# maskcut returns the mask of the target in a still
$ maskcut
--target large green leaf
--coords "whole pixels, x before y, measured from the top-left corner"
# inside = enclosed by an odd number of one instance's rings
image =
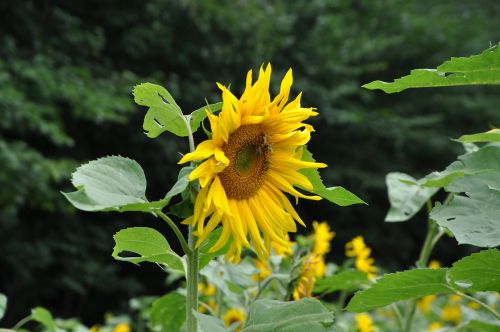
[[[140,105],[149,107],[144,119],[143,128],[149,138],[154,138],[166,131],[171,132],[178,136],[187,136],[188,132],[186,125],[186,121],[180,108],[167,90],[161,86],[149,83],[143,83],[136,86],[133,91],[134,101]]]
[[[186,300],[185,296],[178,293],[169,293],[154,301],[150,313],[150,320],[149,324],[151,331],[168,332],[180,332],[183,324],[184,324],[186,316]]]
[[[317,299],[306,298],[295,302],[284,302],[273,300],[258,300],[252,304],[246,324],[242,332],[266,332],[270,331],[279,332],[301,332],[305,331],[312,332],[320,332],[335,331],[334,326],[334,315],[320,303]]]
[[[143,171],[139,164],[133,160],[119,156],[111,156],[95,160],[80,166],[72,175],[72,183],[77,189],[77,191],[62,194],[77,208],[86,211],[143,211],[148,212],[160,209],[169,202],[165,200],[150,202],[146,199],[145,193],[146,191],[146,179]]]
[[[500,291],[500,251],[496,249],[491,249],[476,253],[461,259],[453,264],[452,268],[449,269],[448,275],[450,284],[463,288],[468,292],[491,291]]]
[[[496,332],[500,331],[500,324],[496,324],[492,322],[486,322],[478,320],[471,320],[466,323],[462,325],[460,331],[487,332]]]
[[[390,83],[381,81],[376,81],[363,85],[363,87],[371,90],[380,89],[387,93],[393,93],[400,92],[409,88],[436,87],[487,84],[500,84],[500,51],[497,45],[488,49],[478,55],[467,57],[452,58],[439,66],[435,69],[416,69],[411,71],[410,75],[402,77]]]
[[[370,288],[356,293],[347,306],[347,310],[358,312],[362,312],[385,306],[398,301],[421,297],[432,294],[448,294],[453,292],[446,282],[446,269],[416,269],[385,275],[376,281]]]
[[[303,169],[299,171],[306,176],[309,180],[313,186],[312,194],[313,193],[322,197],[333,203],[334,203],[340,206],[347,206],[355,204],[367,204],[354,194],[344,188],[339,186],[333,187],[327,187],[324,185],[320,175],[317,169]],[[302,160],[314,162],[315,161],[311,153],[306,149],[303,150]]]
[[[340,290],[349,291],[356,290],[370,283],[369,279],[366,273],[360,271],[354,270],[345,270],[326,278],[321,279],[317,280],[314,290],[315,293],[330,293],[335,292]]]
[[[125,261],[137,264],[141,262],[149,262],[163,264],[170,268],[184,273],[184,260],[175,253],[161,233],[151,228],[145,227],[133,227],[121,230],[114,235],[115,245],[112,255],[116,260]],[[124,252],[130,254],[126,256],[123,255]],[[131,257],[130,253],[136,254]]]
[[[460,244],[471,244],[480,247],[495,247],[500,245],[500,192],[489,190],[490,196],[470,194],[470,198],[462,196],[456,196],[451,203],[446,206],[439,204],[432,210],[431,217],[441,226],[450,230]]]
[[[491,130],[486,132],[473,134],[466,135],[462,135],[461,137],[456,140],[463,143],[489,142],[500,142],[500,129],[493,129]]]
[[[51,313],[46,309],[42,307],[37,307],[31,310],[31,318],[36,321],[40,323],[44,326],[51,332],[56,332],[57,328]]]
[[[196,317],[198,326],[198,332],[228,332],[231,331],[224,326],[224,322],[220,319],[216,317],[208,315],[206,315],[195,311],[193,312]]]
[[[426,188],[413,183],[417,182],[415,178],[403,173],[393,172],[386,175],[386,182],[388,189],[388,195],[391,206],[385,218],[385,221],[390,222],[395,222],[406,221],[413,217],[432,196],[436,193],[439,188]]]

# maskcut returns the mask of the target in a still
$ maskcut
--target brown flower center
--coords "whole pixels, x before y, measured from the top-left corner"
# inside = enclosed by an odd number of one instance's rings
[[[261,125],[245,125],[240,127],[230,135],[227,143],[222,147],[225,154],[230,161],[229,165],[218,175],[229,199],[233,199],[242,200],[253,196],[263,183],[265,173],[269,166],[268,158],[270,151],[270,147],[267,141]]]

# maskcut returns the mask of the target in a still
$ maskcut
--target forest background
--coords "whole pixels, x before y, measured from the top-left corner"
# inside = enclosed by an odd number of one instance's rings
[[[321,115],[312,120],[317,131],[309,149],[330,168],[322,174],[327,184],[344,186],[371,205],[337,208],[327,203],[301,204],[299,210],[305,221],[327,220],[337,235],[332,245],[331,258],[342,257],[344,243],[360,233],[372,248],[378,265],[390,271],[413,264],[425,233],[425,224],[417,219],[403,225],[383,223],[389,206],[384,175],[391,171],[402,171],[418,178],[436,169],[443,169],[463,151],[460,145],[449,141],[463,134],[485,131],[500,124],[500,95],[497,87],[410,90],[395,96],[363,89],[359,86],[376,79],[390,80],[408,73],[409,68],[432,68],[451,56],[475,55],[498,41],[500,2],[492,0],[411,0],[224,1],[164,0],[137,1],[63,0],[25,1],[5,0],[0,3],[0,291],[9,298],[9,309],[2,323],[9,326],[41,304],[60,317],[79,317],[90,324],[101,319],[104,313],[126,310],[131,297],[166,293],[164,276],[152,266],[137,267],[112,260],[113,234],[124,227],[145,225],[170,232],[167,227],[151,217],[137,214],[94,214],[75,211],[59,192],[70,189],[69,176],[77,165],[101,156],[119,154],[139,161],[148,176],[149,197],[156,199],[175,182],[179,152],[188,150],[185,142],[170,135],[151,141],[141,130],[144,112],[133,103],[131,89],[140,82],[153,82],[167,87],[185,111],[200,108],[205,97],[211,103],[221,101],[215,81],[231,85],[231,89],[241,93],[245,71],[271,61],[276,83],[290,66],[294,72],[294,94],[304,90],[303,105],[317,107]],[[433,257],[447,264],[470,252],[471,247],[457,245],[451,238],[440,241]]]

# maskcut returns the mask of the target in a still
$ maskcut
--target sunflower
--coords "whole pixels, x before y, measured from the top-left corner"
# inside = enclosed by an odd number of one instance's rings
[[[225,326],[229,327],[230,326],[235,323],[238,322],[238,324],[235,330],[233,331],[237,332],[241,331],[241,328],[244,321],[246,317],[246,314],[244,310],[240,308],[231,308],[221,317],[224,322]]]
[[[286,234],[296,231],[296,222],[305,225],[287,198],[286,193],[294,196],[297,202],[299,198],[320,200],[320,196],[308,196],[297,190],[294,185],[312,192],[313,186],[306,176],[299,172],[299,169],[327,167],[322,163],[301,160],[303,146],[309,141],[313,127],[302,122],[317,113],[314,109],[301,107],[301,94],[287,104],[293,79],[290,69],[282,80],[279,94],[271,100],[269,89],[271,74],[271,65],[261,68],[256,82],[252,83],[252,70],[247,73],[246,87],[239,100],[225,86],[218,84],[222,92],[223,105],[220,114],[216,116],[207,112],[212,133],[211,138],[200,143],[193,152],[187,154],[178,162],[203,161],[189,176],[190,181],[198,180],[201,187],[194,204],[194,214],[183,222],[192,225],[198,238],[196,243],[198,247],[218,225],[223,224],[221,235],[211,249],[212,253],[230,243],[226,258],[237,263],[240,259],[242,247],[250,247],[250,241],[258,257],[265,258],[269,255],[272,240],[283,246],[287,246]]]

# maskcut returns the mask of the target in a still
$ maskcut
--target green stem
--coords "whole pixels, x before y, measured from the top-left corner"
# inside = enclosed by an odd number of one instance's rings
[[[199,262],[199,250],[195,246],[195,238],[194,238],[192,226],[189,226],[188,244],[191,251],[187,256],[187,286],[186,309],[186,320],[187,332],[197,332],[197,325],[196,318],[193,313],[198,307],[198,284]]]
[[[198,285],[199,263],[199,249],[195,248],[195,237],[193,233],[193,227],[190,225],[188,229],[188,246],[190,251],[186,252],[187,260],[187,283],[186,312],[186,322],[187,332],[197,332],[197,322],[194,313],[198,308]],[[190,124],[190,119],[185,117],[184,119],[188,133],[188,137],[190,152],[195,151],[194,139]]]
[[[175,223],[166,215],[162,212],[157,210],[156,214],[168,224],[174,232],[178,239],[185,254],[187,255],[191,253],[191,249],[185,239],[181,232]]]
[[[481,301],[480,300],[466,294],[455,290],[453,290],[456,294],[462,297],[474,302],[478,304],[482,307],[488,311],[499,320],[500,320],[500,314],[495,310],[491,307],[485,303]]]
[[[32,320],[32,316],[30,315],[28,316],[27,316],[22,319],[17,323],[15,325],[12,329],[12,330],[16,330],[18,329],[22,326],[28,322]]]
[[[429,218],[428,221],[428,225],[427,234],[418,259],[416,263],[416,268],[423,268],[427,267],[427,266],[431,252],[437,242],[444,233],[440,231],[439,227],[433,220]],[[406,312],[405,319],[404,332],[410,332],[414,317],[416,309],[416,305],[417,301],[413,299],[410,303],[408,311]],[[432,203],[428,200],[427,205],[428,212],[429,214],[432,208]]]
[[[404,323],[404,319],[400,310],[398,306],[394,303],[393,302],[392,307],[396,315],[397,319],[398,326],[401,331],[403,328]]]

